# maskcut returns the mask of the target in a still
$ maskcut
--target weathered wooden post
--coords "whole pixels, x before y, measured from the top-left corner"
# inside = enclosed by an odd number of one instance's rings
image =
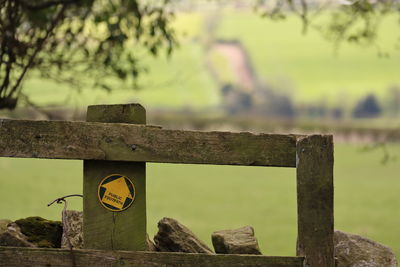
[[[29,121],[0,119],[0,157],[73,159],[84,160],[84,182],[83,186],[84,200],[84,248],[103,250],[74,250],[79,266],[127,264],[134,266],[158,265],[163,266],[259,266],[290,267],[294,266],[333,267],[335,263],[333,241],[334,227],[333,204],[333,140],[331,135],[292,135],[186,131],[180,130],[167,130],[155,127],[132,125],[146,123],[145,109],[136,103],[127,105],[108,105],[92,106],[88,107],[87,122],[53,121]],[[233,255],[210,255],[146,252],[139,252],[147,249],[146,240],[146,195],[145,162],[232,165],[283,167],[296,167],[297,176],[298,228],[297,257],[281,257]],[[23,263],[70,266],[71,255],[63,250],[34,248],[12,248],[0,247],[0,266],[19,266]],[[130,252],[107,250],[131,250]]]
[[[314,135],[299,138],[296,145],[297,198],[298,208],[298,233],[297,256],[305,256],[308,266],[334,267],[334,253],[333,236],[334,232],[333,193],[333,139],[331,135]]]
[[[92,249],[115,250],[128,250],[141,251],[146,250],[146,185],[145,162],[133,162],[84,160],[83,205],[84,216],[83,223],[84,247]],[[128,104],[126,105],[104,105],[88,106],[87,122],[115,123],[146,124],[146,111],[140,104]],[[103,136],[102,142],[115,146],[116,151],[121,144],[129,147],[133,153],[136,148],[134,144],[125,144],[123,140],[115,140],[111,137]]]

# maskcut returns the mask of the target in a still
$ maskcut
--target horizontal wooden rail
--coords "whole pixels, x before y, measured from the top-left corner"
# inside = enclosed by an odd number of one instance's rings
[[[0,247],[0,266],[14,267],[15,266],[74,266],[78,267],[82,266],[95,266],[99,267],[106,266],[133,266],[137,267],[152,266],[188,267],[194,266],[213,267],[217,266],[242,267],[257,267],[261,266],[266,267],[303,267],[304,263],[304,257],[274,257],[250,255],[220,255],[177,253],[143,252],[111,251],[97,250],[74,250],[71,255],[71,250],[55,249],[22,248],[4,247]]]
[[[115,123],[104,123],[57,121],[38,121],[10,120],[2,119],[0,123],[0,157],[45,158],[92,160],[129,161],[173,163],[265,166],[296,167],[296,135],[261,134],[220,132],[205,132],[174,130],[167,130],[155,127]]]

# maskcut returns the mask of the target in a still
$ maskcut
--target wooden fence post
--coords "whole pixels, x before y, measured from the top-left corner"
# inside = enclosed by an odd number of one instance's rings
[[[113,250],[132,250],[137,251],[146,250],[146,193],[145,162],[130,162],[108,161],[84,160],[83,205],[83,225],[84,247],[92,249]],[[146,113],[144,108],[138,104],[128,104],[126,105],[105,105],[89,106],[87,113],[87,122],[146,124]],[[100,183],[107,177],[114,174],[123,175],[122,182],[126,176],[128,178],[127,182],[119,185],[125,186],[124,191],[127,195],[121,198],[117,196],[114,200],[112,196],[107,200],[120,203],[121,207],[115,204],[116,210],[126,208],[127,204],[133,197],[133,200],[127,209],[120,211],[113,211],[106,208],[114,206],[107,206],[106,199],[101,197],[100,190]],[[106,142],[111,144],[114,142],[121,143],[121,140],[113,140],[104,136]],[[129,186],[129,180],[133,182],[133,186]],[[130,149],[135,150],[134,144]],[[134,190],[134,195],[130,190]],[[105,192],[103,197],[107,197]],[[126,190],[126,185],[129,190]]]
[[[306,257],[307,265],[313,267],[334,267],[334,253],[333,236],[334,232],[333,197],[333,143],[332,136],[314,135],[300,138],[297,142],[296,149],[297,194],[298,216],[298,236],[297,255]]]

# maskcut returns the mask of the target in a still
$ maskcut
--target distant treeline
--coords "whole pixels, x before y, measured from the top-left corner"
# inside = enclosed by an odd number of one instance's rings
[[[354,118],[354,119],[365,118],[392,117],[396,117],[400,116],[400,86],[396,85],[389,87],[384,97],[378,98],[374,93],[370,93],[361,97],[352,107],[345,106],[341,103],[334,105],[325,102],[319,103],[295,104],[290,95],[286,94],[277,93],[272,90],[258,90],[251,92],[247,92],[230,84],[226,84],[221,88],[222,96],[222,106],[227,113],[232,115],[239,114],[254,114],[280,118],[293,118],[297,117],[314,118],[328,118],[336,120]]]

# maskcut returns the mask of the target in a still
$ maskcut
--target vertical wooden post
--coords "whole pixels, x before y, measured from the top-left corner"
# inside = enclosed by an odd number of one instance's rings
[[[84,247],[92,249],[117,250],[133,250],[135,251],[146,250],[146,193],[145,162],[139,162],[135,163],[129,162],[104,161],[84,160],[83,205],[83,229]],[[128,209],[121,211],[110,211],[101,205],[98,195],[98,189],[99,185],[104,178],[113,174],[118,174],[126,176],[133,182],[135,190],[135,198],[132,205]],[[146,124],[146,115],[145,110],[140,104],[128,104],[126,105],[105,105],[89,106],[87,113],[87,121],[92,122],[117,123],[123,123]],[[104,140],[112,144],[113,140]]]
[[[307,264],[312,267],[333,267],[335,263],[334,260],[334,253],[333,236],[334,232],[333,197],[333,143],[332,136],[316,135],[300,138],[297,142],[296,164],[297,172],[297,194],[298,216],[298,236],[297,255],[306,257]]]

